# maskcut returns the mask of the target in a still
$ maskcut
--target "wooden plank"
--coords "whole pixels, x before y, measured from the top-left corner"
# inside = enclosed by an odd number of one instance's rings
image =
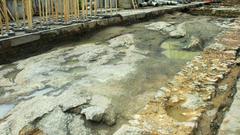
[[[108,0],[110,1],[110,12],[112,16],[112,0]]]
[[[106,16],[107,14],[107,0],[105,0],[104,3],[105,11]]]
[[[0,32],[2,36],[3,34],[3,28],[2,15],[0,13]]]
[[[81,0],[82,8],[82,17],[85,18],[85,0]]]
[[[23,12],[23,24],[25,28],[26,25],[26,13],[25,0],[22,0]]]
[[[58,8],[59,5],[58,0],[57,0],[55,4],[55,17],[56,21],[58,21],[59,15],[59,6]]]
[[[90,16],[92,16],[92,0],[90,0]]]
[[[7,5],[6,0],[2,0],[3,4],[2,2],[3,6],[3,9],[5,17],[5,19],[6,31],[9,32],[10,31],[9,20],[7,8]]]
[[[95,0],[94,3],[94,16],[97,16],[97,6],[98,0]]]
[[[88,17],[88,0],[85,1],[86,9],[86,17]]]
[[[18,3],[17,2],[19,1],[15,0],[14,0],[14,4],[15,14],[16,26],[19,27],[19,20],[18,7]]]

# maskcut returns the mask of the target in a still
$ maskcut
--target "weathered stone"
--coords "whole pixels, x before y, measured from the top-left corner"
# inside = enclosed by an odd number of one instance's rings
[[[69,122],[72,118],[73,117],[69,115],[62,112],[63,111],[59,108],[57,108],[45,116],[38,122],[37,127],[45,133],[45,134],[50,135],[55,135],[53,134],[62,135],[67,135],[68,129],[68,124]]]
[[[176,30],[172,31],[169,33],[170,37],[175,38],[181,38],[185,36],[186,34],[186,32],[185,23],[182,23],[176,26]]]
[[[226,48],[223,44],[215,43],[210,45],[203,50],[207,51],[224,51]]]
[[[103,121],[106,124],[110,126],[114,125],[116,122],[116,114],[113,109],[111,103],[111,101],[107,98],[103,96],[98,95],[94,95],[91,99],[90,104],[89,102],[90,106],[82,109],[81,114],[83,114],[85,115],[87,120],[89,120],[97,122]]]
[[[116,38],[111,39],[107,42],[109,42],[109,46],[113,48],[124,47],[128,47],[134,44],[134,36],[131,34],[124,34],[126,35],[122,35]]]
[[[91,130],[87,128],[84,124],[84,121],[81,116],[73,115],[72,120],[69,124],[68,127],[70,134],[71,135],[92,135]]]
[[[42,131],[38,128],[35,127],[31,125],[27,125],[22,129],[20,130],[19,135],[47,135],[42,132],[44,131]]]
[[[218,133],[218,135],[238,135],[240,130],[240,107],[239,109],[240,105],[240,82],[238,79],[237,86],[237,93],[235,94],[233,102],[228,112],[226,112],[225,118],[224,118]]]
[[[117,117],[116,112],[112,109],[114,108],[108,108],[105,112],[105,113],[103,117],[103,122],[109,126],[111,126],[115,124],[116,124]]]
[[[171,91],[165,87],[161,87],[160,90],[158,90],[155,96],[155,98],[164,98],[170,94],[167,94]]]
[[[184,49],[194,51],[198,50],[202,50],[204,48],[202,40],[194,36],[191,36],[190,43],[186,46],[182,49]]]
[[[120,129],[116,130],[118,131],[113,134],[114,135],[150,135],[150,133],[142,129],[136,127],[132,127],[127,125],[123,125]]]
[[[183,108],[192,109],[197,109],[201,107],[204,107],[205,105],[205,104],[201,97],[200,97],[196,94],[186,94],[184,95],[186,99],[184,103],[181,105]]]
[[[169,100],[169,102],[174,103],[176,103],[180,101],[180,99],[177,95],[173,95]]]
[[[104,112],[105,114],[105,109],[101,107],[97,106],[91,106],[89,107],[88,107],[82,110],[81,113],[82,114],[84,114],[85,115],[87,120],[95,121],[96,122],[100,122],[103,118]]]
[[[164,128],[159,128],[157,132],[160,134],[167,135],[169,135],[173,133],[173,129],[168,127]]]
[[[218,87],[221,92],[226,92],[228,88],[228,85],[226,84],[224,85],[222,85]]]
[[[170,32],[174,30],[175,30],[175,26],[169,23],[165,22],[154,22],[156,23],[152,23],[150,24],[145,26],[146,29],[155,31],[164,32]]]

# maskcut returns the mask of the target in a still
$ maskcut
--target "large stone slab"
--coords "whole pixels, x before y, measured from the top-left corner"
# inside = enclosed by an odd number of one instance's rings
[[[224,118],[220,128],[219,131],[218,135],[239,135],[240,133],[240,114],[239,116],[240,112],[240,80],[238,80],[236,89],[236,93],[234,97],[233,97],[234,99],[232,104],[229,110],[229,111],[226,112],[225,118]]]

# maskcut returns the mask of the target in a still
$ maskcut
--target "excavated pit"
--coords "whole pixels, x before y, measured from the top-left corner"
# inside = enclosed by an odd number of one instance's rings
[[[159,18],[144,22],[127,26],[120,26],[110,27],[92,34],[91,37],[72,42],[42,54],[8,64],[0,66],[0,135],[32,134],[85,135],[94,134],[109,135],[113,134],[121,127],[129,121],[136,117],[135,115],[142,111],[149,102],[157,105],[150,109],[157,112],[161,105],[151,100],[156,96],[160,87],[168,86],[176,74],[183,69],[184,65],[198,55],[202,54],[203,49],[215,41],[213,40],[222,32],[228,30],[235,19],[231,18],[221,18],[202,16],[192,16],[188,14],[178,13],[164,15]],[[213,101],[214,105],[219,108],[219,117],[212,118],[208,116],[202,118],[199,124],[203,126],[195,130],[194,134],[207,133],[212,134],[217,132],[216,124],[220,124],[224,113],[221,109],[222,100],[233,94],[232,89],[234,86],[238,69],[231,72],[233,80],[229,79],[229,85],[228,89],[222,98],[218,97]],[[180,97],[173,97],[170,102],[166,102],[166,112],[168,116],[180,123],[193,118],[182,113],[192,113],[191,105],[185,103],[185,108],[182,107],[183,101]],[[210,129],[202,127],[214,121]],[[231,100],[224,105],[225,106],[230,106]],[[146,117],[151,119],[156,117]],[[156,131],[151,133],[160,133]]]

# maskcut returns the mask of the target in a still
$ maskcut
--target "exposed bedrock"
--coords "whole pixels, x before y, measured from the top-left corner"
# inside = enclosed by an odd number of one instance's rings
[[[175,135],[183,135],[194,134],[198,135],[217,134],[219,128],[222,122],[225,113],[231,105],[236,89],[236,82],[240,72],[239,64],[240,34],[240,27],[239,29],[240,20],[238,19],[232,24],[230,29],[221,33],[212,44],[205,48],[203,52],[200,56],[197,56],[182,69],[166,87],[161,87],[154,99],[149,102],[142,111],[132,117],[128,124],[121,127],[114,135],[138,135],[142,134],[144,135],[148,134]]]
[[[6,102],[10,100],[18,103],[3,119],[1,117],[0,126],[0,135],[24,135],[28,134],[39,135],[87,135],[96,134],[97,132],[85,125],[90,123],[101,124],[105,126],[113,126],[117,121],[117,112],[115,112],[111,99],[109,95],[118,93],[103,93],[103,91],[97,91],[95,87],[101,88],[100,86],[109,82],[109,80],[120,80],[128,74],[135,70],[135,64],[136,62],[145,58],[141,51],[136,48],[133,35],[131,34],[126,34],[114,38],[106,42],[105,44],[97,45],[91,43],[72,47],[67,47],[49,52],[41,55],[41,57],[32,57],[15,63],[9,68],[0,70],[2,77],[0,80],[3,90],[7,92],[2,94],[1,102]],[[5,75],[17,70],[17,74],[13,74],[12,80],[6,79]],[[7,94],[8,89],[15,89],[9,94]]]
[[[240,102],[240,80],[238,80],[236,89],[236,93],[234,97],[234,100],[230,108],[229,109],[225,108],[227,109],[225,116],[225,118],[224,118],[218,133],[218,135],[238,135],[240,132],[240,108],[239,110]]]
[[[123,28],[119,28],[106,32],[109,34],[96,33],[109,36],[100,36],[96,38],[99,39],[104,37],[104,41],[94,43],[90,38],[89,43],[85,43],[71,45],[36,56],[15,62],[10,65],[0,65],[0,103],[5,106],[0,106],[7,110],[0,119],[0,135],[24,135],[28,134],[35,135],[106,135],[111,134],[116,131],[115,135],[167,134],[171,135],[178,134],[202,133],[206,134],[216,132],[226,109],[221,108],[228,108],[231,102],[231,96],[235,78],[238,72],[237,65],[239,62],[237,51],[239,47],[238,35],[237,31],[239,25],[235,25],[231,27],[231,31],[220,34],[216,41],[204,50],[203,54],[195,58],[175,76],[175,78],[164,87],[160,88],[154,98],[143,108],[148,101],[153,97],[158,87],[164,83],[176,73],[186,61],[201,53],[200,51],[204,46],[202,41],[214,37],[220,31],[207,20],[201,20],[203,27],[205,23],[211,26],[207,31],[211,31],[207,37],[203,32],[207,26],[202,29],[193,27],[197,25],[198,19],[194,18],[184,23],[160,22],[165,26],[156,26],[169,34],[161,34],[158,32],[150,32],[144,28],[146,23],[132,26],[139,28],[128,31],[117,32]],[[157,39],[161,36],[167,35],[167,39]],[[182,47],[191,43],[187,50]],[[200,34],[195,36],[191,31],[195,31]],[[170,32],[173,32],[173,35],[169,40]],[[126,29],[133,28],[128,26]],[[223,105],[222,101],[226,101]],[[182,44],[185,39],[188,39]]]

